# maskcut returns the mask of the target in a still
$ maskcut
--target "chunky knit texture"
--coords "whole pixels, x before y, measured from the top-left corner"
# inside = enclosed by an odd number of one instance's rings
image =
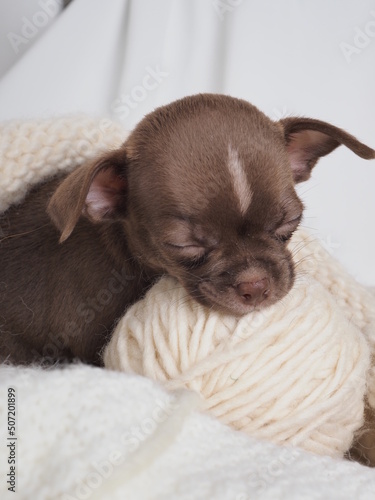
[[[169,388],[185,387],[197,391],[203,398],[203,408],[224,422],[251,435],[283,444],[290,443],[316,453],[340,457],[350,446],[354,432],[362,425],[366,373],[369,366],[368,346],[361,332],[346,319],[330,294],[321,284],[311,278],[303,279],[283,301],[265,310],[248,315],[240,319],[220,314],[196,304],[172,278],[164,278],[157,283],[144,299],[133,306],[119,323],[104,355],[105,365],[110,368],[143,375],[162,382]]]
[[[46,371],[35,368],[0,367],[0,392],[3,398],[0,408],[0,433],[2,445],[0,449],[0,498],[23,500],[248,500],[369,500],[375,498],[375,471],[355,463],[310,454],[298,448],[282,447],[236,432],[207,415],[197,412],[197,396],[186,391],[168,393],[158,384],[144,377],[79,365]],[[6,440],[6,395],[8,386],[15,387],[17,396],[17,493],[13,494],[7,491],[6,476],[8,472]]]
[[[125,140],[126,134],[121,126],[105,119],[101,120],[80,116],[36,121],[15,121],[0,124],[0,167],[1,171],[0,192],[0,212],[6,210],[10,205],[21,201],[32,186],[61,171],[69,171],[81,163],[108,148],[117,147]]]
[[[373,294],[353,280],[319,244],[303,232],[298,232],[291,244],[299,274],[296,286],[282,302],[260,313],[251,314],[240,320],[208,311],[188,299],[185,292],[170,278],[163,279],[150,291],[145,300],[131,308],[119,325],[105,355],[106,364],[112,368],[135,372],[160,380],[170,388],[185,386],[198,391],[203,398],[202,407],[236,428],[281,443],[293,443],[312,451],[338,456],[348,448],[355,430],[361,425],[366,374],[369,367],[369,349],[375,353]],[[1,169],[0,196],[0,210],[4,210],[12,203],[20,202],[31,186],[62,170],[68,171],[108,147],[117,147],[126,137],[121,127],[110,122],[77,117],[55,119],[37,122],[12,122],[1,126],[0,141]],[[371,404],[375,404],[375,391],[372,392],[374,373],[370,370],[368,395]]]

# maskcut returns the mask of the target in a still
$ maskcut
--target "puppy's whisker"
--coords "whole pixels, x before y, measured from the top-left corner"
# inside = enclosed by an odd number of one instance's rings
[[[4,237],[0,239],[0,243],[4,242],[6,240],[24,236],[35,232],[39,231],[45,227],[49,226],[51,224],[45,224],[43,225],[38,227],[32,230],[23,232],[21,233],[13,234],[5,236]]]
[[[314,262],[312,258],[312,255],[308,255],[304,257],[303,257],[296,261],[294,265],[295,269],[295,270],[299,271],[298,270],[301,266],[307,262]]]

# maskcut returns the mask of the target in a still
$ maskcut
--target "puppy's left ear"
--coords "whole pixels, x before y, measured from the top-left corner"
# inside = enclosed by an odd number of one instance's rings
[[[127,186],[127,156],[124,148],[113,151],[109,151],[97,158],[87,162],[80,166],[66,177],[58,187],[49,201],[47,212],[61,234],[60,242],[64,241],[69,237],[81,216],[86,217],[94,222],[109,221],[115,220],[126,215]]]
[[[283,127],[287,152],[288,152],[294,177],[296,183],[304,181],[310,177],[312,169],[320,157],[327,155],[340,145],[344,145],[350,149],[356,154],[362,158],[367,159],[375,159],[375,151],[359,141],[354,137],[343,130],[328,123],[310,118],[298,118],[288,117],[277,122]]]

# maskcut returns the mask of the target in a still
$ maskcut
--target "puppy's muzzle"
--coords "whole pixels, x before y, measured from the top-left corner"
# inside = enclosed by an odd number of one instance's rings
[[[262,303],[266,299],[267,299],[270,293],[270,283],[268,277],[260,277],[255,279],[252,281],[244,281],[235,286],[236,291],[238,295],[244,304],[249,305],[256,306]]]

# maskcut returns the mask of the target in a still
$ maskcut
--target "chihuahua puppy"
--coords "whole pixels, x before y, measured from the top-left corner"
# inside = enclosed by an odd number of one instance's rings
[[[140,298],[155,280],[164,273],[174,276],[199,303],[235,315],[243,315],[257,308],[269,306],[284,297],[293,285],[295,267],[286,244],[301,221],[304,206],[295,191],[295,184],[307,180],[316,162],[342,144],[364,159],[374,159],[375,152],[341,129],[319,120],[293,117],[273,122],[249,102],[221,95],[202,94],[185,98],[155,110],[141,121],[121,147],[80,166],[69,175],[52,179],[33,189],[22,203],[9,209],[4,216],[11,233],[0,241],[0,358],[16,363],[77,358],[87,363],[100,364],[100,353],[118,320],[130,305]]]

